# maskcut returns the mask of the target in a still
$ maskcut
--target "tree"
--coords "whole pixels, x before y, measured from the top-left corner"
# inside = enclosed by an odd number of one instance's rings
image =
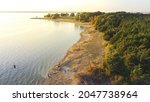
[[[56,13],[57,14],[53,14],[52,17],[52,19],[55,19],[60,17],[60,15]]]
[[[60,16],[62,17],[70,15],[67,13],[61,13]]]
[[[48,14],[43,17],[51,17],[53,15],[50,14]]]
[[[73,17],[76,15],[73,13],[71,13],[70,16]]]

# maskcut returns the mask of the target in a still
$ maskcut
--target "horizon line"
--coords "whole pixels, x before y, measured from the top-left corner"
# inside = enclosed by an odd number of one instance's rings
[[[0,13],[67,13],[65,12],[72,13],[77,13],[79,11],[48,11],[44,10],[46,11],[0,11]]]
[[[72,13],[85,12],[102,12],[104,11],[97,11],[99,10],[95,11],[45,11],[47,10],[43,11],[45,10],[41,11],[29,11],[31,10],[27,11],[14,11],[8,10],[6,11],[0,11],[0,13]],[[131,10],[130,13],[145,13],[149,14],[150,12],[137,12],[139,11],[135,12],[131,12]],[[130,11],[113,11],[116,12],[128,12]],[[103,12],[105,13],[110,13],[112,12]]]

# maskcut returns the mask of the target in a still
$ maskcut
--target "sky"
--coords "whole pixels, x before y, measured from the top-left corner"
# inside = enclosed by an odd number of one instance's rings
[[[150,12],[150,0],[0,0],[0,11],[95,11],[110,12],[119,11],[136,12]]]

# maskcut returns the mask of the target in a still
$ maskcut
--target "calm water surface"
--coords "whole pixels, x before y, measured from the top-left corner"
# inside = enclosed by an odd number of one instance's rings
[[[51,66],[59,61],[64,57],[66,53],[68,48],[70,47],[79,40],[81,31],[83,31],[83,30],[80,26],[73,24],[75,23],[59,22],[55,22],[46,20],[30,19],[31,17],[44,15],[45,14],[37,14],[9,13],[11,14],[4,13],[0,13],[0,84],[6,84],[10,85],[15,84],[15,85],[20,84],[20,85],[35,84],[47,84],[47,74],[48,70]],[[14,65],[16,65],[16,68],[14,68]]]

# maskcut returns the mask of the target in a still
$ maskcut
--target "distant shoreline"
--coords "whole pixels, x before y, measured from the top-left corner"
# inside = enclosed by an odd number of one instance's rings
[[[60,23],[60,21],[64,22],[68,22],[79,23],[77,24],[81,23],[81,22],[74,20],[76,19],[63,18],[52,19],[48,17],[33,17],[29,19],[42,19],[54,21],[59,21]]]

